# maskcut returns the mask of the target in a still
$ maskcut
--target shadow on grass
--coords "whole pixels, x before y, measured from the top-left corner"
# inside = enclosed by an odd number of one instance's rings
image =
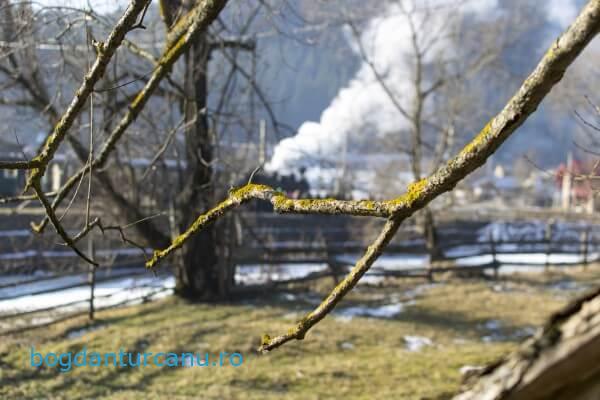
[[[243,300],[219,303],[194,303],[171,299],[136,307],[132,313],[126,310],[118,311],[118,315],[107,315],[93,322],[66,326],[64,330],[53,337],[47,336],[44,340],[69,341],[69,334],[79,329],[93,330],[101,326],[107,330],[116,325],[131,327],[127,341],[132,345],[125,351],[133,354],[140,353],[157,342],[166,329],[186,332],[169,351],[175,353],[189,352],[206,336],[218,334],[239,323],[239,317],[249,310],[261,310],[261,313],[252,313],[251,322],[282,319],[291,312],[297,313],[300,319],[306,310],[312,310],[324,294],[305,290],[300,291],[280,290],[247,298]],[[59,397],[68,394],[69,398],[78,399],[95,398],[119,391],[147,392],[151,386],[153,390],[159,385],[153,384],[158,377],[172,376],[181,367],[152,367],[140,372],[140,368],[124,367],[110,367],[96,373],[92,366],[88,373],[68,375],[60,372],[59,368],[24,369],[15,361],[14,365],[6,364],[1,366],[17,373],[3,378],[3,384],[24,386],[31,385],[32,381],[43,382],[41,387],[48,388],[47,397]],[[489,319],[475,318],[467,312],[437,310],[418,306],[419,294],[416,305],[407,307],[393,318],[385,318],[386,321],[419,325],[419,329],[429,329],[474,338],[497,333],[497,341],[519,341],[513,333],[528,327],[502,323],[499,329],[492,330],[484,328]],[[286,379],[275,382],[256,378],[244,380],[234,379],[227,384],[244,388],[257,388],[274,394],[288,390]],[[348,307],[360,306],[367,309],[389,304],[390,298],[380,296],[376,299],[347,299],[338,307],[338,311]],[[299,349],[290,345],[288,357],[298,353],[318,355],[321,350],[316,346]],[[78,341],[67,345],[66,350],[73,353],[80,352],[84,344]],[[164,397],[173,396],[172,392],[165,388]],[[294,322],[286,318],[284,324],[292,326]],[[114,331],[107,331],[106,336],[119,334]],[[31,394],[31,397],[20,396],[25,399],[40,398]],[[6,358],[6,353],[0,356],[0,361]],[[459,295],[465,295],[464,289]],[[272,328],[265,325],[265,330]],[[373,292],[380,290],[374,287]],[[359,317],[366,320],[370,317]]]

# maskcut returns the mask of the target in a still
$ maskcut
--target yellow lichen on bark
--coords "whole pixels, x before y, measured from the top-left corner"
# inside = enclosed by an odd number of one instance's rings
[[[408,185],[407,190],[404,194],[390,201],[391,206],[408,206],[412,205],[415,201],[421,197],[428,183],[427,179],[422,179]]]
[[[491,130],[492,121],[489,121],[473,140],[466,145],[463,149],[460,154],[463,155],[470,155],[476,150],[483,144],[487,142],[488,136]]]

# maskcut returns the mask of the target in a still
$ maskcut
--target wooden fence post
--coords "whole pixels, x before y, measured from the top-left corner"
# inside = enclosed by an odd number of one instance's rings
[[[424,234],[425,238],[426,248],[430,257],[430,261],[429,266],[427,273],[427,277],[429,282],[434,282],[434,270],[438,260],[441,258],[439,252],[441,251],[438,245],[438,237],[432,212],[429,208],[426,208],[423,216],[424,218]]]
[[[548,272],[550,265],[550,261],[549,261],[551,250],[552,236],[554,220],[549,220],[546,226],[545,234],[546,250],[546,260],[544,270],[546,272]]]
[[[582,262],[584,270],[586,270],[589,262],[588,259],[588,253],[589,231],[590,227],[586,227],[584,231],[581,234],[582,250],[583,256],[583,260]]]
[[[490,231],[489,240],[490,249],[492,257],[493,273],[494,279],[497,280],[499,275],[499,263],[497,259],[496,245],[494,236],[493,231]]]

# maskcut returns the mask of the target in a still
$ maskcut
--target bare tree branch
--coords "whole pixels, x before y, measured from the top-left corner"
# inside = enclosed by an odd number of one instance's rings
[[[379,217],[390,217],[399,204],[395,202],[380,202],[367,200],[359,201],[348,201],[329,199],[290,199],[280,192],[266,185],[248,184],[242,188],[232,191],[227,199],[214,208],[196,219],[193,225],[176,239],[169,247],[164,250],[155,252],[153,258],[146,263],[147,268],[153,268],[161,260],[183,245],[188,238],[212,223],[227,212],[253,199],[268,201],[273,205],[275,211],[281,213],[314,214],[326,214],[333,215],[338,214]]]
[[[563,76],[565,71],[600,30],[600,0],[591,0],[570,28],[555,41],[534,70],[502,110],[463,148],[461,152],[429,177],[412,183],[406,193],[389,202],[382,203],[392,208],[392,214],[379,236],[344,279],[314,311],[310,313],[285,334],[272,338],[268,335],[264,336],[259,350],[264,351],[272,350],[293,339],[301,340],[312,327],[327,315],[344,296],[354,287],[379,256],[395,233],[402,221],[443,193],[449,191],[461,180],[471,172],[485,163],[486,159],[535,111],[543,99]],[[261,186],[257,193],[254,185],[249,185],[233,192],[227,200],[198,218],[188,230],[174,240],[166,250],[155,252],[153,259],[146,264],[152,268],[158,260],[182,245],[189,237],[218,218],[239,202],[250,197],[261,197],[268,193],[277,200],[270,199],[276,207],[289,201]],[[321,200],[319,210],[330,210],[339,207],[348,207],[351,202],[340,202],[336,200]],[[313,212],[318,211],[307,207],[306,211]],[[292,201],[289,205],[293,208],[296,204]],[[248,191],[254,195],[245,195]]]
[[[382,252],[402,221],[443,193],[452,189],[461,180],[474,170],[484,164],[486,160],[537,108],[544,98],[561,78],[568,67],[600,30],[600,0],[591,0],[570,27],[553,44],[533,71],[500,113],[496,115],[460,153],[429,177],[412,184],[407,193],[394,200],[397,206],[389,220],[378,237],[344,279],[315,310],[310,313],[285,334],[272,338],[265,334],[259,350],[264,351],[272,350],[293,339],[302,340],[307,331],[327,315],[344,296],[353,288]]]
[[[38,154],[32,161],[39,162],[40,165],[32,170],[27,182],[25,190],[26,190],[40,180],[44,174],[48,164],[54,155],[94,88],[94,86],[104,74],[106,68],[112,57],[128,32],[132,30],[140,14],[144,11],[150,0],[131,0],[129,6],[108,37],[106,43],[98,43],[97,48],[98,52],[96,60],[84,78],[71,103],[52,131],[46,139],[44,144]]]
[[[92,163],[86,165],[68,179],[66,183],[60,188],[52,204],[52,208],[56,208],[83,175],[87,174],[90,169],[98,169],[103,167],[109,156],[126,130],[138,116],[162,80],[170,71],[173,65],[190,46],[194,38],[212,22],[227,2],[227,0],[205,0],[198,3],[188,15],[182,18],[182,21],[187,21],[189,29],[178,36],[178,40],[174,41],[171,35],[167,46],[163,52],[152,75],[144,87],[135,97],[131,103],[127,112],[106,140],[99,154]],[[38,224],[33,227],[38,232],[42,232],[49,220],[47,216]]]

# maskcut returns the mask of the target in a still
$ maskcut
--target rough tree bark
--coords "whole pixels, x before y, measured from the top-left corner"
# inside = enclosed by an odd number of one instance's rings
[[[186,156],[185,184],[177,198],[178,219],[177,224],[183,232],[192,223],[196,216],[210,207],[214,201],[214,184],[212,179],[213,141],[205,110],[207,104],[208,88],[207,71],[210,54],[210,50],[206,35],[202,33],[196,37],[194,43],[185,55],[185,68],[184,87],[186,94],[183,107],[187,126],[185,130]],[[212,225],[185,244],[175,260],[176,284],[176,291],[181,297],[208,300],[226,296],[219,281],[219,267],[217,253],[216,228]]]
[[[515,352],[499,362],[487,367],[477,379],[471,377],[464,392],[453,398],[457,400],[533,400],[548,399],[595,400],[600,398],[600,288],[582,297],[551,317],[545,326],[532,338],[527,341]]]

